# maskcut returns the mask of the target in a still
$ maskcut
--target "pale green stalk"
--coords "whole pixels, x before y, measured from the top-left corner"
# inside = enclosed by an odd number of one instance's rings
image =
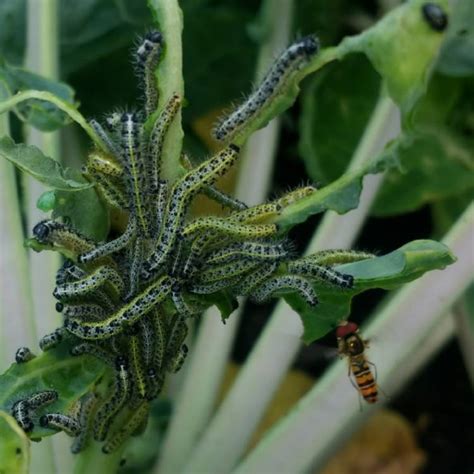
[[[239,310],[232,314],[224,326],[220,321],[220,316],[217,308],[211,308],[203,316],[197,339],[187,362],[188,367],[184,383],[176,404],[176,409],[166,436],[159,462],[154,472],[167,473],[177,473],[184,465],[188,455],[206,427],[215,405],[217,394],[225,369],[239,323],[241,312],[244,303],[241,299]],[[242,153],[235,196],[250,205],[258,204],[265,199],[271,182],[272,171],[280,127],[280,119],[275,119],[266,127],[252,136]],[[261,78],[275,56],[288,44],[291,30],[293,1],[289,0],[267,1],[262,8],[263,29],[267,35],[260,50],[256,73],[256,80]]]
[[[182,13],[177,0],[147,0],[152,10],[159,29],[166,41],[165,54],[159,65],[157,73],[157,82],[159,90],[159,103],[158,110],[162,110],[164,106],[173,94],[177,93],[180,97],[184,97],[184,83],[182,75],[182,42],[181,38],[183,26]],[[181,110],[178,111],[167,133],[167,139],[164,144],[162,154],[162,169],[163,177],[172,183],[177,178],[181,169],[180,160],[184,133],[181,124]],[[146,125],[151,124],[151,119]]]
[[[254,431],[279,385],[289,368],[301,345],[302,326],[298,315],[283,302],[279,302],[262,335],[241,370],[229,393],[218,410],[193,452],[185,468],[185,473],[206,472],[228,473],[243,454]],[[329,248],[350,248],[364,222],[373,199],[380,183],[380,179],[369,177],[365,180],[360,206],[342,217],[330,211],[324,217],[308,248],[308,253]],[[384,95],[379,101],[350,164],[349,170],[356,169],[373,159],[381,152],[388,141],[398,135],[400,124],[398,108]]]
[[[14,355],[17,348],[24,345],[34,347],[36,340],[29,276],[29,265],[26,251],[23,245],[24,236],[22,227],[21,216],[14,166],[6,160],[1,159],[0,165],[0,234],[0,372],[4,371],[14,360]],[[10,134],[8,113],[0,115],[0,136]],[[0,87],[0,101],[5,98],[3,91]]]
[[[26,64],[28,69],[51,79],[58,79],[58,59],[59,55],[58,36],[58,0],[29,0],[27,4],[27,41]],[[61,324],[60,316],[54,309],[55,301],[52,295],[55,279],[55,275],[60,263],[60,258],[58,254],[51,252],[36,253],[30,250],[29,256],[30,264],[30,276],[37,338],[51,332]],[[46,439],[32,450],[32,457],[31,472],[41,474],[45,472],[58,473],[67,472],[72,469],[72,460],[69,451],[70,440],[60,435]],[[23,176],[27,231],[29,235],[33,226],[40,220],[47,216],[36,207],[37,198],[48,189],[43,185],[29,176]],[[30,127],[25,128],[26,140],[29,145],[35,145],[47,155],[57,160],[60,158],[59,133],[43,133]]]
[[[394,396],[429,360],[453,334],[454,326],[448,310],[472,281],[474,228],[474,204],[471,204],[454,226],[443,241],[458,259],[454,264],[443,270],[430,273],[403,288],[379,311],[362,333],[373,342],[369,351],[369,358],[377,364],[377,382],[389,396]],[[371,409],[367,406],[361,411],[357,402],[358,392],[352,388],[347,375],[347,363],[339,360],[278,425],[270,430],[261,442],[233,472],[239,474],[319,472],[328,459],[374,410],[390,400],[382,395],[379,403]]]
[[[76,457],[77,461],[73,470],[64,471],[59,474],[116,474],[118,471],[124,448],[122,447],[113,453],[106,455],[101,451],[101,444],[93,442],[82,452]]]

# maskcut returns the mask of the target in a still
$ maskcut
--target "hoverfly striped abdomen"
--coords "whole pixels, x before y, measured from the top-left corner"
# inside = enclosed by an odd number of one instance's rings
[[[339,326],[336,331],[339,353],[347,357],[349,362],[349,376],[351,372],[355,378],[356,387],[366,402],[373,403],[377,402],[378,390],[375,378],[365,354],[365,350],[367,346],[367,342],[362,339],[358,332],[359,330],[357,324],[352,322],[348,322]]]

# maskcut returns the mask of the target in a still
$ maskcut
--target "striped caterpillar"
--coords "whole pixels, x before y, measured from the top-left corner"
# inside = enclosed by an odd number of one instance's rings
[[[290,78],[303,67],[319,49],[319,44],[317,40],[314,36],[307,36],[297,41],[288,47],[273,64],[256,90],[250,94],[247,100],[226,117],[222,119],[218,125],[214,128],[213,133],[214,137],[220,141],[228,141],[236,137],[243,128],[253,119],[260,114],[271,102],[272,98],[279,94],[279,93]]]

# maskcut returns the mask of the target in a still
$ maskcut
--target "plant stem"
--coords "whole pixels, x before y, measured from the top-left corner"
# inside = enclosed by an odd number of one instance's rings
[[[27,37],[26,66],[32,71],[54,80],[58,80],[58,60],[59,54],[58,31],[58,0],[29,0],[27,6]],[[34,318],[37,337],[51,332],[61,324],[60,316],[54,311],[55,301],[51,294],[54,288],[55,275],[60,263],[60,257],[57,253],[48,252],[38,253],[29,251],[31,289],[34,308]],[[39,472],[67,472],[72,470],[72,457],[69,451],[70,440],[63,434],[43,440],[40,445],[33,449],[32,463],[33,469]],[[25,206],[27,229],[31,229],[39,220],[44,219],[44,213],[37,209],[36,202],[39,196],[46,190],[45,186],[28,176],[23,176]],[[25,127],[27,144],[39,147],[45,154],[57,160],[60,156],[59,133],[43,133],[35,129]]]
[[[412,376],[447,342],[454,332],[453,322],[448,310],[472,281],[472,268],[473,264],[472,245],[474,238],[474,204],[471,204],[443,241],[458,258],[457,262],[440,272],[433,272],[402,288],[376,315],[362,333],[375,341],[370,350],[370,358],[377,362],[377,372],[378,384],[392,396],[402,389]],[[347,376],[347,364],[339,360],[284,419],[271,430],[257,447],[237,468],[233,473],[290,472],[318,472],[327,460],[373,410],[369,409],[359,410],[357,401],[358,393],[351,389]],[[387,403],[387,399],[381,398],[381,403]]]
[[[291,364],[301,344],[301,324],[298,315],[282,302],[279,302],[262,335],[249,356],[232,387],[191,456],[185,469],[188,473],[204,471],[213,472],[229,472],[244,452],[253,433],[264,413],[266,408]],[[308,248],[309,253],[327,248],[349,248],[355,240],[357,233],[365,219],[380,181],[366,178],[360,206],[342,217],[333,212],[327,212]],[[397,107],[384,95],[379,101],[350,164],[349,169],[357,168],[375,157],[383,148],[386,142],[399,133],[399,115]],[[240,419],[235,423],[236,412]]]
[[[51,79],[57,79],[58,73],[57,59],[58,55],[57,20],[57,0],[44,0],[40,2],[29,0],[28,5],[28,38],[26,64],[28,69]],[[29,256],[30,264],[30,273],[36,330],[37,335],[43,335],[51,332],[62,323],[59,314],[54,311],[55,300],[52,296],[56,272],[59,266],[60,257],[57,253],[49,252],[38,253],[30,250]],[[29,175],[23,175],[27,227],[28,231],[39,221],[45,218],[45,214],[36,207],[37,198],[48,189]],[[36,146],[53,159],[58,160],[60,155],[59,133],[44,133],[30,127],[25,130],[27,143]]]
[[[239,323],[241,313],[244,302],[242,300],[237,311],[228,320],[225,326],[220,323],[219,311],[215,308],[209,309],[203,316],[198,335],[187,364],[189,365],[182,389],[176,403],[176,409],[164,442],[161,459],[154,472],[176,473],[184,466],[186,459],[208,422],[215,404],[217,394]],[[281,120],[275,119],[266,127],[252,136],[242,153],[239,168],[239,174],[235,192],[236,197],[250,205],[258,204],[266,197],[271,180],[274,158],[276,153]],[[257,81],[263,76],[275,54],[288,44],[291,29],[293,0],[278,0],[278,4],[274,1],[266,0],[262,6],[261,17],[264,29],[268,34],[260,49],[256,72]],[[212,350],[208,349],[211,340]],[[200,390],[194,390],[198,385]]]
[[[105,455],[101,450],[101,444],[95,442],[91,442],[87,449],[78,456],[73,471],[72,470],[67,473],[82,474],[115,474],[118,470],[124,448],[123,446],[113,453]]]
[[[13,356],[17,348],[24,345],[32,347],[36,340],[29,276],[29,268],[27,254],[23,244],[24,236],[22,227],[20,206],[14,166],[6,160],[0,160],[0,200],[3,204],[0,214],[0,272],[1,276],[0,281],[0,339],[2,343],[0,355],[0,372],[4,371],[13,360]],[[9,135],[9,127],[8,114],[2,114],[0,118],[0,135]],[[4,92],[0,86],[0,100],[4,98]]]
[[[64,112],[86,132],[94,143],[100,148],[104,147],[97,135],[84,117],[74,106],[51,93],[46,91],[32,90],[26,90],[28,91],[19,92],[13,96],[5,100],[0,103],[0,114],[1,114],[14,108],[19,104],[30,99],[37,99],[46,101],[53,104]]]
[[[182,13],[177,0],[148,0],[149,6],[152,10],[156,23],[165,40],[165,53],[157,69],[157,82],[159,89],[159,101],[157,114],[163,108],[172,95],[176,93],[182,98],[184,97],[184,83],[182,75],[182,42],[181,38],[183,26]],[[181,168],[180,161],[183,139],[184,135],[181,124],[181,110],[179,110],[167,133],[167,139],[164,143],[161,160],[163,177],[171,183],[176,179]],[[151,121],[156,117],[156,112]]]

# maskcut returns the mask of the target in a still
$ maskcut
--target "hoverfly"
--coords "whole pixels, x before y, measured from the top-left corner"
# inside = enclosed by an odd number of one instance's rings
[[[365,350],[368,345],[367,341],[363,340],[359,334],[359,329],[357,324],[352,322],[344,322],[338,326],[336,333],[339,355],[348,357],[349,367],[349,378],[352,372],[355,379],[355,387],[367,403],[375,403],[377,400],[378,390],[375,378],[369,365],[374,365],[367,360],[365,354]]]

